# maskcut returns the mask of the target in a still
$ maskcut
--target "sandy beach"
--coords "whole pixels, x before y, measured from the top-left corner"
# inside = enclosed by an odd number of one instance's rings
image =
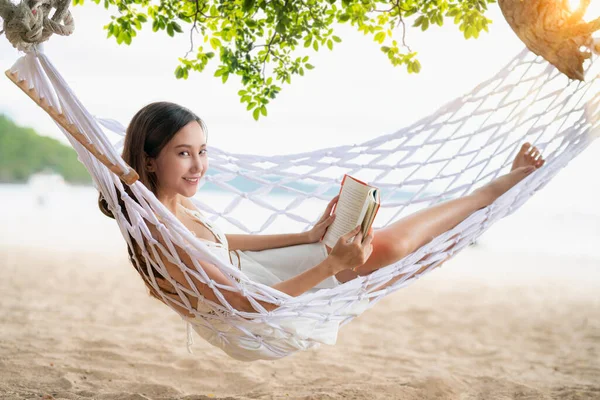
[[[282,360],[247,363],[235,361],[197,337],[191,355],[185,348],[185,325],[173,312],[147,295],[140,279],[128,264],[124,249],[107,253],[68,249],[43,250],[30,247],[0,247],[0,265],[4,276],[0,283],[0,399],[347,399],[600,399],[600,276],[597,259],[496,252],[481,244],[471,247],[433,273],[388,297],[341,330],[337,345],[296,354]]]

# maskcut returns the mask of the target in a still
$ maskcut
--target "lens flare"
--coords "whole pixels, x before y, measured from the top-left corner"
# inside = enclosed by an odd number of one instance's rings
[[[570,0],[568,1],[570,9],[570,10],[574,11],[575,10],[578,8],[581,2],[581,0]]]
[[[596,0],[591,1],[584,16],[584,20],[589,21],[600,17],[600,1]],[[581,0],[568,0],[570,10],[574,11],[578,8],[581,3]]]

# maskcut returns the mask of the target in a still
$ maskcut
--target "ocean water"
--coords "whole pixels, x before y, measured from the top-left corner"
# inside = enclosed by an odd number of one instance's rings
[[[0,246],[31,246],[35,248],[62,251],[77,249],[96,251],[125,251],[124,242],[114,220],[104,216],[97,208],[97,192],[93,187],[73,186],[53,183],[51,187],[23,184],[0,184]],[[508,252],[517,251],[543,255],[573,255],[596,258],[600,268],[600,255],[597,250],[600,242],[600,213],[595,205],[600,199],[594,195],[580,196],[576,191],[565,197],[565,176],[549,184],[512,215],[495,224],[479,239],[478,244],[495,251]],[[323,212],[327,202],[312,199],[295,208],[295,198],[288,195],[270,195],[260,199],[280,210],[292,206],[294,212],[309,221],[316,221]],[[261,209],[245,198],[230,215],[253,230],[259,230],[271,214],[270,210]],[[234,198],[231,194],[201,189],[197,195],[202,202],[219,211],[225,210]],[[301,231],[311,225],[279,216],[263,233],[285,233]],[[239,233],[244,231],[229,222],[220,219],[215,222],[227,233]],[[583,187],[580,192],[586,193]]]

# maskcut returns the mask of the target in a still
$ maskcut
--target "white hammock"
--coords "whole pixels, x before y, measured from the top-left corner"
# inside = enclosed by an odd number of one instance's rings
[[[345,324],[388,294],[405,286],[433,268],[474,241],[495,222],[516,210],[573,158],[587,147],[600,132],[598,115],[600,100],[598,78],[593,63],[587,72],[588,82],[570,82],[545,61],[524,50],[496,75],[466,95],[451,102],[433,114],[404,129],[360,143],[297,154],[265,156],[234,154],[212,147],[210,165],[215,174],[207,176],[207,181],[231,193],[231,203],[219,210],[195,199],[194,203],[217,223],[228,222],[249,233],[264,232],[279,217],[307,228],[316,222],[306,218],[302,211],[304,203],[317,200],[326,203],[337,191],[344,172],[382,188],[382,207],[375,226],[382,227],[419,208],[466,194],[497,177],[507,168],[524,140],[535,144],[545,156],[547,163],[488,206],[475,212],[460,224],[396,263],[331,289],[323,289],[292,297],[260,283],[250,281],[242,271],[218,258],[163,206],[145,186],[135,179],[135,175],[120,157],[121,139],[112,144],[104,130],[123,135],[124,128],[115,121],[94,118],[82,105],[39,46],[16,62],[6,74],[55,119],[92,176],[95,185],[105,197],[129,246],[131,237],[141,246],[146,265],[152,265],[175,287],[179,297],[176,301],[162,292],[150,267],[146,272],[150,277],[149,283],[177,313],[177,306],[187,309],[196,318],[183,317],[206,339],[233,357],[244,360],[278,358],[319,344],[318,340],[293,329],[300,322],[318,329],[329,324]],[[191,275],[210,286],[222,304],[207,301],[196,289],[189,290],[167,275],[159,253],[178,265],[192,288]],[[267,214],[267,218],[260,227],[248,226],[234,216],[241,201]],[[239,291],[251,301],[256,313],[235,310],[223,296],[223,290]],[[210,280],[198,260],[205,260],[215,265],[227,276],[234,278],[227,287]],[[293,194],[295,199],[283,209],[274,206],[265,195],[277,189]],[[235,178],[254,183],[259,188],[244,194],[227,182]],[[176,246],[188,253],[194,265],[184,265],[177,256]],[[162,246],[151,234],[148,225],[153,224],[162,234],[167,247]],[[278,309],[268,312],[256,300],[278,304]],[[126,194],[120,177],[128,183],[139,204]],[[402,278],[384,290],[375,290],[401,273]],[[186,295],[200,299],[198,310],[193,309]],[[123,216],[117,197],[122,199],[131,223]],[[276,176],[277,180],[264,179],[269,174]]]

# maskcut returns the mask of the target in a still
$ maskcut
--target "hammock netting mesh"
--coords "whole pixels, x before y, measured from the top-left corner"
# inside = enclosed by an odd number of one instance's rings
[[[107,201],[129,246],[132,239],[140,245],[145,263],[135,263],[137,268],[146,268],[150,283],[166,304],[183,317],[201,336],[233,357],[244,360],[277,358],[320,344],[319,340],[294,329],[299,321],[317,329],[328,324],[345,324],[389,294],[411,283],[472,243],[492,225],[518,208],[599,135],[599,112],[600,95],[597,63],[590,63],[586,72],[587,82],[570,81],[544,60],[524,50],[493,77],[430,115],[403,129],[362,142],[295,154],[270,155],[235,154],[211,146],[210,161],[211,171],[205,181],[229,193],[227,202],[211,203],[195,197],[193,202],[213,222],[222,226],[234,226],[247,233],[270,233],[281,223],[290,228],[309,229],[319,217],[309,212],[317,204],[324,206],[338,190],[343,174],[347,173],[380,188],[382,205],[373,227],[381,228],[419,209],[466,194],[507,172],[522,143],[531,142],[544,154],[547,163],[488,206],[475,212],[454,228],[442,234],[396,263],[333,288],[312,291],[293,297],[249,279],[239,269],[217,257],[162,205],[144,185],[137,181],[128,186],[138,202],[126,193],[121,178],[131,170],[120,157],[124,126],[113,120],[96,118],[82,105],[39,46],[18,60],[6,74],[54,118],[91,174],[95,185]],[[249,299],[255,312],[235,310],[222,294],[228,291],[238,291]],[[231,280],[229,285],[218,284],[208,277],[201,265],[201,261],[212,263]],[[179,267],[190,286],[186,288],[169,276],[160,255]],[[150,265],[172,284],[178,295],[165,295],[158,285]],[[205,299],[192,282],[192,277],[208,285],[219,299],[219,303]],[[275,193],[288,193],[288,204],[272,201]],[[188,254],[193,263],[187,265],[181,261],[178,250]],[[278,308],[268,312],[258,301],[274,303]],[[243,220],[246,213],[252,213],[254,224]],[[162,236],[161,241],[152,235],[151,226]],[[190,298],[199,298],[196,310],[191,303]],[[398,276],[397,281],[385,288],[379,288]],[[240,182],[252,190],[239,190]]]

